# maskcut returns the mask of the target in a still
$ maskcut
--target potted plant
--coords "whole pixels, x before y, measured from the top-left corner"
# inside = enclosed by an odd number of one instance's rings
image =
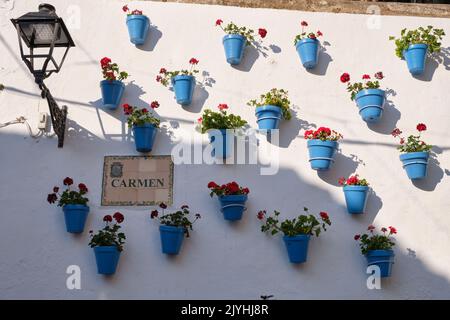
[[[359,179],[358,173],[346,179],[345,177],[341,177],[338,182],[343,188],[348,213],[353,214],[359,214],[364,213],[368,197],[369,185],[366,179]]]
[[[380,271],[380,277],[390,277],[392,270],[392,266],[394,262],[394,253],[392,249],[395,244],[391,236],[397,233],[397,230],[391,226],[388,229],[384,227],[381,228],[382,234],[377,234],[374,232],[375,228],[373,225],[369,225],[368,229],[370,233],[369,234],[355,235],[354,239],[360,242],[361,253],[366,257],[368,266],[375,265],[379,267]]]
[[[398,148],[402,154],[400,155],[400,159],[403,163],[403,167],[407,173],[408,177],[413,180],[425,178],[427,173],[427,168],[430,151],[433,145],[427,145],[424,141],[420,140],[421,136],[421,132],[427,129],[426,124],[420,123],[415,127],[419,133],[418,135],[411,135],[406,139],[400,136],[402,134],[401,130],[397,128],[393,130],[391,134],[395,137],[400,137],[400,145]]]
[[[239,65],[242,59],[245,47],[255,41],[254,36],[255,31],[251,29],[244,26],[243,27],[239,27],[232,22],[228,23],[225,27],[222,26],[223,20],[217,18],[215,25],[220,27],[226,34],[223,38],[222,41],[224,48],[227,62],[231,65]],[[267,30],[263,28],[259,28],[258,33],[261,38],[265,38],[267,34]]]
[[[309,152],[309,161],[312,169],[321,171],[329,169],[332,162],[334,162],[334,158],[336,151],[338,148],[338,140],[344,137],[339,133],[326,127],[321,127],[316,130],[307,130],[304,134],[304,138],[308,140],[307,145]]]
[[[268,92],[264,94],[260,95],[259,101],[255,99],[249,101],[247,105],[251,106],[256,107],[255,115],[257,116],[257,121],[259,129],[266,130],[275,129],[279,128],[280,119],[291,120],[291,114],[289,108],[291,103],[288,97],[288,91],[281,89],[273,88]]]
[[[194,75],[200,71],[192,68],[199,63],[199,60],[192,58],[189,61],[190,66],[190,70],[185,70],[169,71],[164,68],[161,68],[159,73],[156,78],[156,81],[167,87],[169,83],[172,85],[177,103],[183,106],[186,106],[191,104],[196,81]]]
[[[89,232],[91,239],[89,243],[89,246],[94,249],[95,258],[96,258],[97,269],[99,274],[110,275],[115,273],[122,250],[123,252],[123,247],[126,237],[123,232],[119,232],[121,227],[119,224],[123,222],[124,217],[120,212],[116,212],[113,216],[109,215],[105,215],[103,219],[105,223],[105,227],[94,234],[92,230]],[[112,224],[113,219],[116,221]]]
[[[362,75],[363,82],[350,83],[350,75],[347,73],[343,73],[340,77],[341,83],[347,83],[347,91],[350,92],[350,98],[355,101],[359,109],[359,113],[363,120],[369,123],[373,123],[377,122],[381,119],[384,105],[386,98],[385,90],[379,89],[380,85],[379,81],[385,77],[381,71],[374,74],[375,80],[371,80],[370,75],[366,74]]]
[[[127,15],[126,22],[131,43],[136,45],[140,45],[144,44],[149,30],[149,18],[143,14],[141,10],[135,10],[131,11],[126,4],[122,9]]]
[[[73,179],[67,176],[63,181],[64,186],[67,188],[60,194],[59,193],[60,187],[55,186],[52,193],[48,194],[47,201],[51,204],[55,203],[59,198],[58,205],[63,209],[67,233],[81,233],[83,232],[87,216],[89,212],[89,208],[87,205],[88,200],[85,196],[88,191],[88,189],[84,183],[78,184],[78,191],[70,189],[73,184]]]
[[[164,214],[164,211],[168,206],[161,202],[160,207],[162,210],[162,214],[160,217],[158,210],[153,210],[151,213],[151,219],[158,219],[160,223],[160,228],[159,226],[161,240],[162,250],[163,253],[171,255],[177,255],[179,252],[184,239],[184,234],[188,239],[189,235],[189,230],[193,230],[192,226],[196,221],[201,218],[200,214],[195,214],[195,219],[192,221],[189,220],[190,208],[186,205],[181,206],[181,209],[173,213],[168,214]]]
[[[104,80],[101,81],[100,84],[102,95],[103,106],[109,109],[114,110],[119,106],[125,87],[124,83],[122,81],[128,77],[128,73],[124,71],[120,71],[117,63],[112,63],[111,58],[103,57],[100,62],[103,76]]]
[[[440,51],[441,45],[440,41],[445,34],[444,29],[437,29],[432,26],[425,27],[421,27],[412,30],[402,29],[399,39],[391,35],[388,40],[394,40],[396,47],[395,52],[398,57],[406,60],[409,71],[412,75],[418,75],[422,74],[425,68],[425,65],[427,54],[432,54]]]
[[[148,153],[146,152],[151,152],[158,129],[160,124],[160,120],[154,116],[153,112],[149,112],[146,108],[139,109],[128,104],[124,104],[123,107],[124,112],[128,117],[127,119],[128,127],[132,129],[134,137],[136,149],[139,152]],[[159,107],[159,103],[157,101],[153,101],[150,106],[153,110]]]
[[[293,263],[304,263],[307,259],[308,245],[311,235],[319,236],[322,230],[326,232],[326,225],[332,225],[327,212],[320,212],[320,222],[314,215],[308,214],[308,208],[304,207],[305,214],[292,219],[287,219],[280,223],[278,216],[281,213],[275,210],[273,215],[267,217],[265,210],[260,211],[257,216],[257,218],[264,221],[264,225],[261,226],[261,232],[269,232],[272,236],[281,231],[284,235],[283,239],[287,249],[290,262]]]
[[[294,42],[297,51],[303,65],[306,69],[310,69],[314,68],[317,64],[318,60],[318,56],[320,43],[318,38],[324,34],[319,30],[315,33],[311,32],[307,32],[303,29],[309,25],[306,21],[301,21],[301,26],[302,32],[295,37]]]
[[[219,113],[208,109],[204,110],[202,117],[198,119],[198,123],[201,133],[208,133],[209,139],[214,148],[213,153],[216,157],[224,159],[230,157],[234,144],[235,130],[242,127],[247,124],[247,121],[242,119],[240,116],[232,114],[227,114],[228,104],[218,104]]]
[[[248,187],[242,187],[234,181],[226,184],[219,185],[212,181],[208,183],[208,187],[210,190],[210,196],[216,195],[218,198],[221,206],[221,210],[225,219],[226,220],[233,221],[240,220],[242,216],[245,209],[245,204],[247,200],[249,191]]]

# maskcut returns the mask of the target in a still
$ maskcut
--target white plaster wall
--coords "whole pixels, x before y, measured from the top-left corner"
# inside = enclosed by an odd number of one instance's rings
[[[394,56],[394,45],[386,39],[391,35],[397,35],[402,28],[431,24],[450,32],[450,20],[410,17],[379,17],[379,29],[367,28],[369,16],[134,1],[129,6],[143,9],[153,24],[146,46],[139,50],[129,43],[121,1],[53,0],[59,14],[72,26],[70,31],[78,47],[71,49],[61,72],[52,76],[46,83],[56,98],[69,107],[68,132],[63,150],[56,148],[56,139],[43,138],[37,141],[29,138],[24,125],[15,125],[0,129],[0,197],[1,209],[0,238],[0,298],[62,298],[66,299],[143,298],[230,298],[258,299],[261,294],[272,294],[278,299],[329,298],[391,299],[396,298],[450,298],[450,263],[449,136],[449,58],[444,59],[448,67],[429,62],[426,75],[419,79],[410,77],[405,62]],[[173,145],[186,139],[202,109],[228,102],[232,112],[239,114],[256,127],[254,111],[246,102],[273,87],[288,89],[298,117],[281,125],[280,172],[273,176],[261,176],[257,165],[179,165],[175,167],[174,201],[177,206],[186,203],[204,215],[178,257],[171,259],[161,254],[158,227],[149,217],[150,208],[100,207],[103,155],[136,155],[121,111],[105,111],[99,107],[101,75],[98,60],[106,55],[131,74],[123,101],[144,106],[156,98],[162,104],[158,111],[168,130],[158,136],[153,154],[170,154]],[[120,210],[125,214],[124,229],[128,239],[115,277],[107,278],[97,275],[93,252],[88,246],[88,233],[76,236],[66,233],[62,212],[45,201],[47,193],[67,175],[86,183],[90,189],[90,213],[86,229],[99,229],[102,215]],[[47,103],[38,97],[39,91],[18,55],[17,35],[8,19],[36,9],[39,0],[0,1],[0,82],[7,87],[0,95],[0,123],[24,115],[36,130],[38,111],[48,111]],[[307,264],[297,267],[289,264],[281,238],[264,236],[255,215],[258,209],[280,210],[284,216],[296,216],[305,205],[314,212],[329,211],[333,223],[328,232],[312,240]],[[382,290],[366,289],[365,262],[353,238],[354,234],[364,231],[369,223],[398,227],[395,265],[392,277],[383,281]],[[370,129],[361,119],[338,77],[344,71],[354,76],[383,70],[386,76],[383,85],[396,91],[380,125]],[[410,133],[419,121],[428,124],[425,140],[437,146],[437,161],[430,164],[428,180],[416,185],[411,184],[401,166],[395,140],[388,134],[395,125]],[[233,68],[226,64],[221,41],[223,33],[213,26],[217,18],[254,27],[264,26],[269,32],[263,44],[277,46],[264,57],[248,50],[241,67]],[[175,103],[171,92],[154,81],[155,76],[161,66],[173,69],[185,66],[192,56],[200,60],[199,68],[215,80],[212,87],[197,88],[193,105],[184,109]],[[318,176],[309,166],[303,125],[330,126],[343,134],[342,153],[329,173]],[[206,185],[209,180],[224,182],[235,180],[251,189],[247,214],[235,227],[225,222],[218,211],[217,200],[209,197]],[[320,28],[329,44],[315,75],[303,69],[292,43],[301,20],[307,20],[314,30]],[[376,194],[371,196],[366,214],[355,218],[346,213],[343,193],[336,183],[337,177],[352,174],[357,169],[360,175],[367,178]],[[66,267],[73,264],[80,265],[82,272],[82,290],[66,290]],[[442,42],[445,48],[450,47],[450,35]],[[80,11],[79,29],[73,15]]]

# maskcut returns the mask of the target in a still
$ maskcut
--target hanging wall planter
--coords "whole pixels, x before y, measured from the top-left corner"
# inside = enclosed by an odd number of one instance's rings
[[[88,245],[95,250],[94,251],[97,267],[98,274],[111,275],[115,273],[119,262],[120,254],[123,250],[123,245],[126,238],[124,233],[120,232],[121,225],[118,225],[124,221],[124,217],[120,212],[116,212],[113,216],[109,215],[105,215],[103,219],[106,226],[95,234],[90,230],[90,235],[91,239]],[[113,218],[115,221],[113,224]]]
[[[389,40],[394,40],[396,45],[395,54],[401,59],[405,59],[410,73],[415,76],[423,74],[425,67],[427,55],[440,51],[441,46],[440,42],[445,34],[444,29],[437,29],[430,26],[425,27],[421,27],[411,30],[403,29],[399,38],[397,39],[390,35]]]
[[[201,133],[208,133],[210,143],[213,147],[212,156],[223,159],[230,157],[234,148],[234,141],[236,129],[240,128],[247,124],[247,122],[237,115],[231,114],[227,114],[228,105],[224,104],[219,104],[218,106],[219,112],[215,112],[209,109],[205,110],[201,118],[198,119],[198,125]]]
[[[266,210],[260,211],[257,216],[259,220],[263,220],[264,224],[261,228],[261,232],[266,232],[272,235],[282,232],[284,235],[283,239],[288,253],[289,261],[296,264],[307,262],[308,246],[311,235],[314,235],[318,237],[322,230],[326,232],[326,226],[331,224],[328,214],[325,212],[320,212],[320,221],[312,215],[308,214],[308,209],[304,207],[305,215],[301,215],[293,219],[287,219],[280,223],[277,216],[281,213],[275,210],[273,216],[266,217]]]
[[[259,100],[254,99],[249,101],[247,105],[254,107],[256,107],[255,114],[257,118],[258,128],[261,130],[266,130],[279,129],[279,125],[282,118],[283,119],[290,120],[292,116],[289,109],[291,103],[290,102],[288,97],[288,93],[286,90],[273,88],[268,92],[260,96]]]
[[[427,145],[424,141],[420,140],[421,136],[421,132],[427,129],[426,124],[420,123],[415,127],[419,133],[417,136],[411,135],[406,139],[400,136],[402,132],[401,130],[397,128],[393,130],[391,134],[395,137],[400,137],[400,145],[398,148],[402,154],[400,155],[400,159],[407,174],[409,179],[416,180],[425,178],[427,174],[428,161],[432,145]]]
[[[296,36],[294,40],[294,44],[303,66],[307,69],[311,69],[315,68],[318,62],[318,58],[320,45],[318,38],[323,35],[321,31],[317,31],[317,33],[308,32],[310,33],[304,32],[304,27],[308,26],[308,24],[305,20],[301,22],[302,29],[302,33]]]
[[[183,106],[187,106],[191,104],[196,82],[194,75],[200,71],[192,68],[200,62],[196,59],[192,57],[189,62],[191,66],[189,70],[172,71],[168,71],[164,68],[161,68],[159,73],[156,78],[156,81],[161,83],[162,85],[167,86],[171,84],[174,92],[177,103]]]
[[[106,57],[101,60],[101,66],[104,79],[100,83],[102,98],[102,105],[106,108],[111,110],[115,110],[119,105],[122,98],[124,92],[125,86],[122,80],[124,80],[129,76],[125,71],[120,72],[117,63],[111,63],[111,59]]]
[[[373,225],[369,225],[368,230],[370,234],[355,235],[354,239],[360,242],[361,253],[366,257],[368,267],[376,266],[378,270],[373,274],[375,275],[379,274],[381,278],[387,277],[391,277],[392,268],[394,261],[394,253],[392,249],[395,244],[392,235],[397,233],[397,230],[391,226],[388,228],[381,228],[381,233],[374,233],[375,228]]]
[[[126,4],[122,9],[127,13],[127,17],[126,22],[131,43],[136,45],[140,45],[144,44],[149,30],[149,19],[147,16],[143,15],[141,10],[136,10],[130,11]]]
[[[246,209],[245,204],[248,197],[249,189],[241,187],[234,181],[226,184],[219,185],[214,182],[209,182],[208,187],[210,190],[210,196],[217,195],[220,203],[221,211],[223,213],[224,219],[230,221],[234,221],[241,220],[243,213]]]
[[[339,179],[339,184],[343,185],[343,189],[348,213],[353,214],[361,214],[365,212],[366,205],[368,199],[369,185],[366,179],[359,179],[358,174],[351,176],[347,179],[343,177]]]
[[[379,89],[380,85],[379,80],[384,78],[383,72],[377,72],[374,76],[375,80],[371,80],[370,75],[366,74],[362,75],[363,82],[350,83],[350,75],[347,73],[342,74],[340,78],[341,82],[347,83],[347,90],[351,95],[351,100],[355,100],[359,110],[359,114],[364,121],[368,123],[376,123],[381,119],[386,99],[386,94],[384,90]]]
[[[307,141],[307,145],[309,153],[309,161],[312,169],[320,171],[328,170],[334,161],[335,153],[338,148],[338,144],[337,140],[341,139],[342,135],[333,130],[323,127],[321,127],[315,131],[311,130],[306,130],[304,136]]]
[[[58,205],[63,209],[67,233],[83,233],[85,224],[89,212],[89,208],[87,205],[88,200],[85,196],[88,190],[85,184],[81,183],[78,186],[78,191],[70,189],[73,184],[73,178],[67,177],[62,181],[66,188],[60,195],[59,192],[59,187],[55,186],[52,193],[48,194],[47,201],[52,204],[56,202],[59,198]]]
[[[175,255],[179,254],[184,238],[184,236],[189,237],[189,231],[192,230],[192,226],[196,220],[200,219],[200,214],[195,214],[195,218],[192,222],[188,219],[190,212],[188,205],[183,205],[180,210],[170,214],[164,214],[164,210],[168,207],[163,203],[159,205],[162,210],[162,215],[159,215],[158,209],[151,212],[151,219],[158,219],[161,225],[159,226],[162,253],[170,255]]]
[[[227,26],[223,27],[222,26],[223,21],[219,18],[216,22],[216,26],[218,26],[227,34],[223,37],[222,41],[225,53],[227,63],[231,65],[239,65],[242,60],[246,46],[251,45],[255,41],[254,36],[254,31],[246,27],[239,27],[232,22],[230,22]],[[258,31],[259,36],[262,38],[266,37],[267,31],[261,27]]]
[[[157,134],[160,123],[160,120],[153,115],[153,112],[149,112],[146,108],[139,109],[128,104],[123,105],[124,112],[128,117],[127,121],[129,128],[132,128],[136,149],[138,152],[147,153],[152,151],[153,146],[155,138]],[[151,102],[151,107],[153,110],[159,107],[159,103],[156,101]]]

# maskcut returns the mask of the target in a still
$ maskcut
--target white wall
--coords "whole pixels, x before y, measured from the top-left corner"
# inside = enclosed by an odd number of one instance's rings
[[[398,35],[402,28],[431,24],[450,32],[450,21],[445,19],[381,16],[379,29],[368,29],[368,16],[133,1],[129,7],[142,8],[153,24],[147,45],[136,49],[129,41],[121,1],[52,0],[59,14],[69,22],[69,12],[80,10],[80,27],[70,29],[77,46],[71,50],[61,72],[52,76],[46,83],[56,98],[69,107],[68,132],[63,150],[56,148],[56,139],[30,139],[24,125],[15,125],[0,129],[0,194],[1,212],[0,235],[0,298],[244,298],[258,299],[261,294],[272,294],[279,299],[330,298],[450,298],[450,255],[448,249],[450,243],[449,156],[449,58],[444,59],[447,66],[428,61],[427,73],[420,80],[409,76],[405,62],[394,56],[394,44],[387,40],[389,35]],[[274,176],[261,176],[257,165],[180,165],[175,167],[174,201],[177,206],[186,203],[204,215],[178,257],[171,259],[161,254],[157,224],[149,219],[150,208],[100,207],[103,155],[136,155],[121,110],[105,111],[100,108],[100,70],[98,60],[106,55],[131,74],[123,101],[144,106],[156,98],[162,104],[157,113],[164,119],[167,130],[158,136],[153,154],[170,154],[173,145],[186,138],[204,108],[227,102],[232,110],[256,126],[254,111],[246,102],[273,87],[288,89],[298,117],[281,125],[280,172]],[[102,215],[120,210],[125,214],[124,229],[128,237],[116,276],[107,279],[97,274],[93,252],[87,245],[89,235],[74,236],[65,232],[61,210],[45,201],[47,193],[67,175],[86,183],[90,189],[90,213],[86,229],[99,229]],[[18,55],[17,35],[8,19],[36,9],[39,1],[1,1],[0,82],[7,87],[0,95],[0,123],[24,115],[36,130],[38,111],[48,111],[47,102],[38,97],[39,91]],[[297,267],[289,264],[281,238],[265,236],[255,215],[258,209],[278,209],[286,216],[296,216],[305,205],[314,212],[329,211],[333,223],[328,232],[312,240],[307,264]],[[366,289],[365,262],[353,238],[354,234],[364,231],[369,223],[398,227],[395,265],[392,277],[383,281],[382,291]],[[355,76],[380,70],[386,75],[383,85],[396,91],[386,108],[383,123],[370,129],[360,118],[356,108],[338,78],[343,71]],[[401,167],[395,140],[388,134],[396,125],[410,134],[419,121],[430,127],[423,137],[436,146],[437,159],[430,164],[428,180],[413,185]],[[264,26],[269,31],[264,43],[268,48],[266,58],[249,49],[241,67],[233,68],[226,64],[221,42],[222,32],[213,25],[217,18],[254,27]],[[185,66],[192,56],[200,59],[199,68],[215,80],[212,87],[197,88],[192,106],[183,109],[173,101],[173,93],[153,81],[161,66],[173,69]],[[306,126],[323,126],[333,127],[345,136],[335,165],[329,173],[319,175],[309,168],[306,143],[302,136]],[[209,199],[207,181],[229,182],[234,179],[251,189],[247,214],[235,227],[226,223],[219,213],[216,199]],[[293,44],[301,20],[308,20],[314,31],[320,28],[329,44],[316,72],[309,73],[302,68]],[[337,177],[352,174],[356,169],[374,187],[366,215],[355,217],[346,214],[342,189],[337,186]],[[82,269],[82,290],[67,290],[65,269],[74,263]],[[450,47],[450,36],[446,36],[442,47]],[[14,3],[10,11],[5,3]]]

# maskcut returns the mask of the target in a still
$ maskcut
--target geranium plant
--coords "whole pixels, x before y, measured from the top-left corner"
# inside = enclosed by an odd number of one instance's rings
[[[161,225],[171,226],[176,227],[182,227],[187,237],[189,237],[189,230],[193,229],[193,225],[197,220],[201,218],[201,215],[197,213],[193,221],[189,220],[190,211],[189,206],[185,205],[181,206],[181,209],[175,212],[169,214],[165,214],[164,211],[167,207],[167,205],[161,202],[160,207],[162,209],[162,213],[160,216],[158,210],[153,210],[150,215],[151,219],[158,219]]]
[[[363,235],[358,234],[354,236],[354,240],[358,241],[360,242],[361,254],[365,255],[372,250],[391,250],[395,244],[392,235],[397,233],[397,229],[391,226],[387,228],[383,227],[381,229],[382,234],[378,234],[374,232],[375,228],[373,225],[369,225],[368,228],[369,234],[361,234]]]
[[[47,200],[50,204],[55,203],[59,199],[58,206],[63,207],[64,205],[73,204],[86,205],[89,200],[85,196],[88,191],[88,189],[84,183],[78,184],[78,190],[72,190],[71,187],[74,183],[72,178],[66,177],[63,181],[63,183],[66,188],[60,195],[59,190],[61,189],[57,186],[54,187],[52,193],[48,194]]]
[[[378,89],[380,86],[379,80],[382,80],[384,77],[383,73],[380,71],[376,73],[375,73],[373,77],[377,80],[372,80],[370,75],[366,74],[362,75],[362,82],[356,82],[352,84],[350,81],[350,75],[347,73],[343,73],[340,77],[340,81],[343,83],[347,83],[347,90],[351,95],[351,100],[354,100],[357,93],[362,90],[365,89]]]
[[[203,113],[202,117],[198,119],[198,124],[202,133],[206,133],[209,129],[234,129],[242,127],[247,124],[247,121],[241,118],[240,116],[232,114],[227,114],[227,109],[229,108],[227,104],[219,104],[218,106],[219,112],[216,112],[209,109],[206,109]]]
[[[338,140],[343,138],[342,134],[339,133],[326,127],[320,127],[316,130],[306,130],[304,134],[304,138],[308,140],[311,139],[318,139],[322,141],[338,141]]]
[[[294,45],[295,45],[301,40],[307,38],[312,39],[316,39],[321,36],[323,36],[323,34],[319,29],[316,33],[312,32],[309,32],[305,31],[305,27],[309,26],[307,25],[309,24],[305,21],[301,21],[301,28],[302,30],[300,34],[296,35],[295,39],[294,40]]]
[[[427,44],[429,53],[439,52],[441,48],[441,42],[440,42],[445,34],[444,30],[435,28],[432,26],[425,27],[421,27],[412,30],[408,30],[405,28],[401,30],[400,38],[396,38],[390,35],[389,40],[394,40],[396,46],[395,53],[399,58],[403,59],[403,52],[408,49],[409,46],[415,44]]]
[[[338,181],[339,185],[346,186],[368,186],[369,184],[366,179],[360,179],[358,174],[356,174],[346,179],[345,177],[340,177]]]
[[[100,62],[103,76],[103,78],[106,80],[112,81],[117,80],[121,81],[126,79],[129,76],[127,72],[123,71],[120,71],[118,66],[117,63],[112,63],[111,59],[107,57],[103,57]]]
[[[250,188],[239,186],[239,184],[234,181],[226,184],[219,185],[212,181],[208,183],[208,187],[210,190],[210,195],[212,198],[214,194],[215,195],[219,197],[221,196],[232,195],[246,195],[250,192],[249,189]]]
[[[129,5],[124,5],[122,8],[123,12],[124,12],[128,15],[141,15],[144,13],[140,10],[137,10],[137,9],[130,11],[129,7],[127,6]]]
[[[299,215],[298,217],[291,219],[286,219],[280,223],[279,218],[280,212],[274,210],[274,214],[270,216],[267,216],[266,210],[258,211],[257,218],[264,221],[264,223],[261,227],[261,232],[268,232],[272,235],[282,232],[286,236],[307,235],[314,235],[318,237],[322,230],[326,232],[326,226],[331,224],[328,214],[325,212],[320,212],[320,221],[313,215],[308,213],[308,208],[305,207],[304,210],[307,214],[303,215]]]
[[[427,144],[421,140],[421,132],[427,129],[426,124],[420,123],[415,127],[419,133],[418,135],[410,135],[406,140],[401,136],[402,132],[400,129],[396,128],[390,133],[394,137],[400,137],[400,146],[398,146],[398,151],[407,153],[414,152],[428,152],[433,146]]]
[[[254,36],[255,32],[254,30],[244,26],[240,27],[239,27],[235,24],[232,22],[228,23],[225,27],[222,26],[223,22],[223,20],[221,19],[217,19],[215,25],[220,27],[226,34],[238,34],[246,38],[246,41],[247,45],[251,45],[255,40]],[[267,30],[263,28],[259,28],[258,33],[261,38],[265,38],[267,34]]]
[[[158,128],[160,124],[160,119],[156,118],[153,113],[145,108],[140,109],[136,107],[132,106],[128,104],[123,105],[124,114],[128,116],[127,121],[129,127],[137,126],[141,126],[148,123],[153,125]],[[153,110],[159,107],[158,101],[153,101],[150,105]]]
[[[192,76],[200,72],[199,71],[199,70],[193,68],[200,62],[195,58],[191,58],[189,61],[190,67],[189,69],[185,69],[173,71],[169,71],[165,68],[161,68],[156,78],[156,81],[161,83],[162,85],[167,86],[170,84],[172,78],[178,75],[185,75]]]
[[[291,119],[291,114],[289,109],[291,104],[288,95],[288,91],[281,89],[274,88],[265,94],[261,94],[259,100],[254,99],[249,101],[246,105],[257,107],[268,105],[275,106],[281,108],[283,117],[284,119],[289,120]]]
[[[119,252],[123,251],[123,247],[126,237],[124,233],[119,231],[122,226],[118,225],[124,221],[124,216],[119,212],[117,212],[112,215],[105,215],[103,219],[105,223],[105,227],[94,234],[92,230],[89,231],[91,239],[88,245],[92,248],[100,246],[116,246]],[[113,219],[116,221],[113,223]]]

